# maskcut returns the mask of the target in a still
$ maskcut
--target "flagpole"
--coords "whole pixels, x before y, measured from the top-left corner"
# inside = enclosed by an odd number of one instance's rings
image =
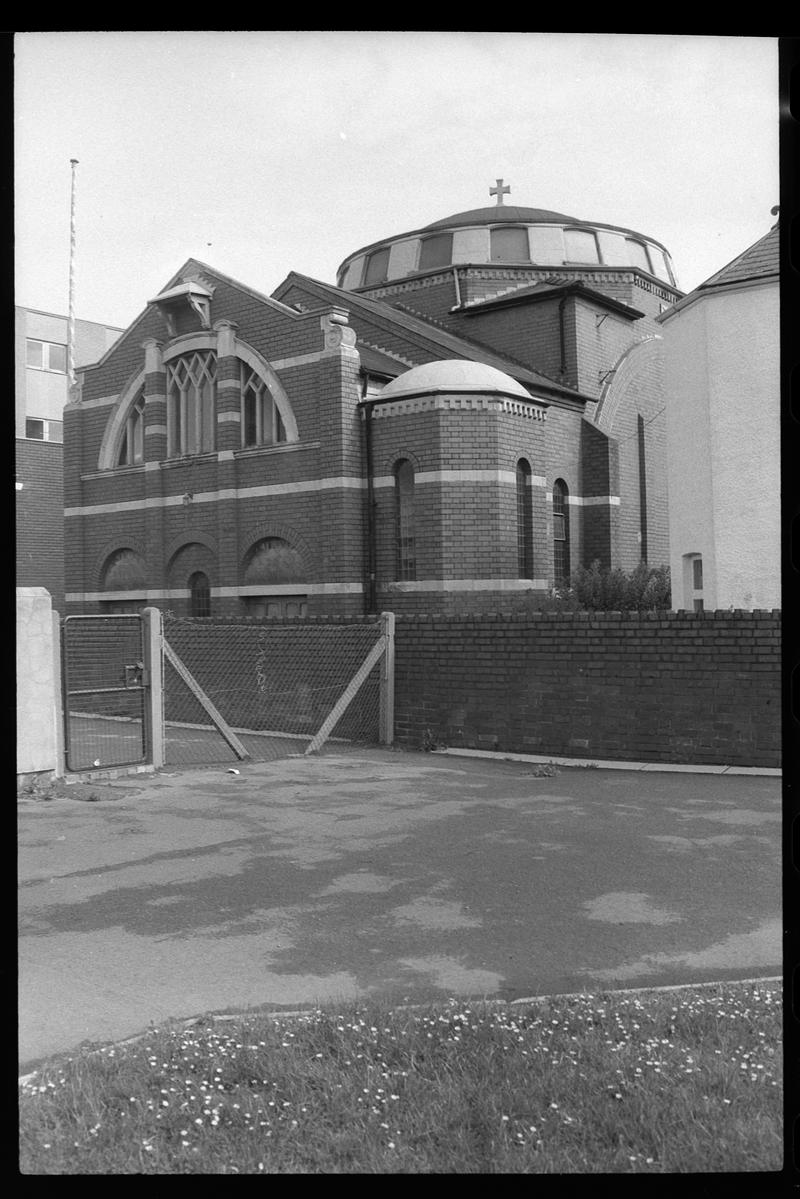
[[[71,159],[71,173],[70,233],[69,282],[68,335],[67,353],[68,357],[68,381],[71,388],[75,383],[75,315],[74,311],[75,291],[75,256],[76,238],[75,215],[75,192],[77,159]]]

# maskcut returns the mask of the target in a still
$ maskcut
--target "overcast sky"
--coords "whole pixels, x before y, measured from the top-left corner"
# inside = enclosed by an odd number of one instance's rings
[[[592,34],[260,31],[20,32],[15,39],[16,303],[62,314],[68,307],[71,157],[77,159],[76,313],[80,318],[126,327],[190,256],[269,294],[293,270],[333,283],[339,263],[357,247],[490,202],[489,188],[500,175],[512,186],[507,203],[552,209],[580,219],[621,225],[654,237],[670,249],[682,289],[689,291],[769,231],[778,199],[778,46],[775,38]]]

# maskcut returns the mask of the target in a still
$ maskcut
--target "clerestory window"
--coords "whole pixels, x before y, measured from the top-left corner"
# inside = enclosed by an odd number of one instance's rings
[[[167,453],[169,457],[198,454],[213,451],[216,444],[216,376],[217,360],[214,350],[204,350],[185,355],[167,363]]]

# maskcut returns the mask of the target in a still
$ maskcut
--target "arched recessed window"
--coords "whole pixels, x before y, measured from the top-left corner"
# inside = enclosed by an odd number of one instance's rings
[[[593,231],[585,230],[567,229],[564,234],[566,262],[583,263],[599,263],[599,253],[596,235]]]
[[[132,406],[126,421],[122,435],[117,462],[119,466],[131,465],[142,462],[144,458],[144,414],[145,400],[141,393]]]
[[[257,372],[242,361],[240,365],[241,391],[241,423],[243,447],[278,444],[286,441],[286,431],[278,408],[266,383]]]
[[[396,551],[396,578],[401,581],[412,581],[416,579],[416,561],[414,519],[414,470],[410,461],[404,459],[397,462],[394,469],[395,485],[395,529]]]
[[[374,251],[367,257],[364,276],[364,285],[377,284],[387,281],[387,277],[389,258],[389,247]]]
[[[167,385],[167,452],[170,457],[196,454],[213,451],[216,444],[216,386],[217,360],[214,350],[204,350],[185,355],[170,362],[166,365]]]
[[[452,248],[453,238],[452,233],[442,233],[425,238],[421,244],[418,270],[430,269],[451,264],[452,260]]]
[[[518,572],[519,578],[533,579],[532,516],[532,474],[530,465],[526,459],[520,459],[517,464],[516,471],[517,548]]]
[[[491,229],[490,238],[490,253],[491,261],[526,262],[530,260],[529,246],[527,229],[520,227]]]
[[[557,585],[567,583],[570,575],[570,541],[568,495],[568,489],[563,480],[559,479],[553,483],[552,503],[553,509],[554,567],[554,578]]]
[[[188,582],[190,593],[190,608],[192,617],[207,617],[211,615],[210,591],[209,579],[204,572],[195,572],[190,577]]]

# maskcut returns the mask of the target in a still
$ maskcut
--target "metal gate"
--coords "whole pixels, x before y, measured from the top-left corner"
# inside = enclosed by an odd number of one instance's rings
[[[145,763],[152,760],[148,722],[148,680],[146,666],[144,618],[138,614],[67,616],[62,625],[62,669],[63,673],[65,762],[67,770],[78,771]]]

